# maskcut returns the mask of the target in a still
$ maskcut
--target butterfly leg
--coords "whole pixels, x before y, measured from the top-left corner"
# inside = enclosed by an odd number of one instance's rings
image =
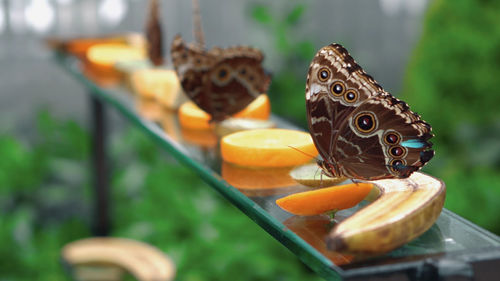
[[[349,179],[355,184],[356,184],[363,182],[359,180],[354,178]]]
[[[326,213],[329,217],[330,221],[333,222],[335,218],[335,216],[338,211],[338,209],[333,209],[335,210],[332,210]]]

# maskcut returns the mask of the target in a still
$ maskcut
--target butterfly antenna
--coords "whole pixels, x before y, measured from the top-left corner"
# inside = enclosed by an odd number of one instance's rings
[[[196,42],[201,48],[205,48],[205,42],[204,35],[201,22],[201,17],[199,1],[197,0],[192,0],[193,18],[193,34]]]
[[[292,146],[289,145],[287,146],[305,155],[314,159],[319,160],[317,157],[309,154],[296,148]]]

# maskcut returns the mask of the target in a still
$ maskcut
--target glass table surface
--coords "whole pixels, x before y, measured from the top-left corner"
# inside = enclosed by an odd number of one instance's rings
[[[256,170],[238,168],[223,162],[220,156],[217,136],[211,130],[199,131],[184,129],[179,124],[176,112],[165,109],[152,100],[144,99],[132,94],[124,85],[118,83],[100,87],[89,75],[85,75],[80,61],[73,57],[56,52],[54,57],[58,64],[70,73],[88,89],[89,93],[97,97],[106,104],[116,108],[119,112],[151,137],[180,162],[191,169],[244,213],[294,253],[307,265],[327,280],[363,280],[369,276],[392,276],[398,280],[412,280],[434,271],[445,274],[448,267],[465,271],[465,275],[472,274],[483,261],[494,262],[496,266],[500,266],[500,238],[445,209],[432,227],[417,239],[385,255],[370,258],[358,256],[344,255],[326,249],[325,238],[332,226],[328,216],[317,216],[303,217],[291,215],[278,207],[275,200],[288,194],[309,189],[297,184],[290,185],[288,173],[290,169]],[[335,218],[337,222],[347,217],[367,203],[363,202],[356,207],[338,212]],[[281,128],[301,129],[274,115],[270,118]],[[272,186],[274,188],[263,188],[262,182]],[[255,181],[247,179],[259,179],[257,185],[253,185]]]

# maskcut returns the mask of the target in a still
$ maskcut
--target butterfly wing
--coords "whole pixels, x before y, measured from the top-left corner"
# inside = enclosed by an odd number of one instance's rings
[[[215,49],[222,54],[212,69],[208,72],[210,84],[210,95],[206,105],[214,121],[219,121],[242,110],[256,98],[267,90],[270,83],[270,76],[266,74],[262,66],[263,57],[260,51],[249,47],[241,46],[224,49]]]
[[[326,174],[341,175],[353,178],[368,179],[407,177],[414,171],[420,169],[434,154],[428,141],[432,137],[430,126],[420,119],[418,115],[410,111],[407,105],[383,90],[354,60],[343,47],[335,43],[323,48],[317,53],[310,66],[306,89],[306,103],[309,126],[313,140],[325,163]]]
[[[214,56],[208,55],[206,51],[196,45],[186,45],[179,34],[174,39],[171,48],[171,55],[174,66],[184,91],[189,98],[194,101],[197,105],[204,104],[208,91],[209,82],[208,75],[211,69],[215,64],[217,60]]]
[[[408,105],[387,93],[369,98],[353,111],[339,130],[335,146],[334,154],[339,168],[343,174],[351,178],[358,178],[370,180],[386,178],[405,178],[425,165],[433,156],[432,144],[428,140],[432,137],[431,126],[421,119],[419,115],[409,110]]]
[[[357,107],[365,100],[384,90],[368,75],[362,69],[341,45],[337,44],[332,44],[319,50],[313,59],[309,69],[306,85],[306,105],[309,129],[313,140],[323,160],[332,164],[336,163],[334,152],[334,143],[340,127],[343,122],[352,112]],[[331,175],[336,171],[324,171]]]
[[[220,121],[242,110],[257,97],[266,91],[270,82],[270,76],[265,73],[261,65],[263,58],[262,53],[256,49],[244,46],[240,46],[223,49],[216,47],[208,51],[204,51],[195,45],[191,46],[186,46],[180,37],[176,37],[172,46],[172,57],[183,88],[187,95],[202,109],[211,115],[213,121]]]

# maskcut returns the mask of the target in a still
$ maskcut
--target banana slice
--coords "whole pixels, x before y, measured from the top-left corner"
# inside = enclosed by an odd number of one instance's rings
[[[321,169],[315,162],[310,164],[306,164],[295,168],[290,172],[290,176],[297,182],[303,185],[311,187],[326,187],[338,184],[347,180],[348,179],[343,177],[333,178],[321,174]]]
[[[245,130],[273,128],[277,126],[273,121],[248,118],[237,118],[233,117],[225,120],[221,122],[215,126],[215,131],[218,136],[224,136],[236,132]]]
[[[415,172],[408,179],[389,179],[372,181],[379,190],[380,194],[375,201],[340,223],[331,231],[327,239],[328,248],[335,251],[353,254],[364,254],[368,255],[385,253],[397,248],[414,239],[430,228],[439,216],[443,206],[445,197],[445,185],[442,181],[422,173]]]

